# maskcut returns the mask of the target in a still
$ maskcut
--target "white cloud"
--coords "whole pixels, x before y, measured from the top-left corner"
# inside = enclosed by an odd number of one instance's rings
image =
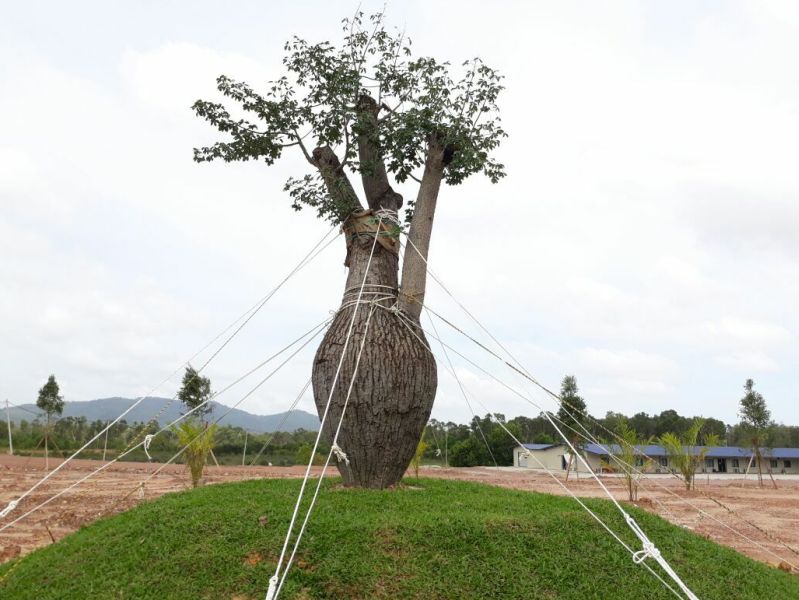
[[[733,317],[725,317],[715,321],[710,321],[703,324],[703,333],[711,338],[725,344],[730,344],[736,346],[754,346],[758,347],[780,345],[791,340],[791,332],[781,325],[758,320]]]
[[[673,360],[663,356],[641,352],[636,350],[625,350],[617,351],[601,348],[589,348],[580,349],[577,354],[581,369],[591,372],[612,375],[629,376],[633,378],[661,377],[674,377],[679,371]]]
[[[780,366],[777,361],[765,353],[759,352],[742,352],[727,356],[719,356],[715,358],[715,363],[721,366],[731,368],[738,371],[747,376],[753,372],[775,372],[780,370]]]
[[[667,6],[504,3],[486,14],[481,3],[414,3],[389,8],[423,52],[454,60],[480,53],[507,76],[503,107],[508,139],[501,152],[510,176],[496,187],[478,179],[442,191],[430,261],[452,291],[544,382],[555,388],[565,373],[575,373],[592,410],[692,410],[726,381],[752,369],[773,377],[769,397],[777,419],[799,420],[790,383],[776,377],[797,360],[799,281],[794,147],[799,134],[799,84],[789,77],[799,45],[797,10],[791,3],[671,4]],[[198,11],[195,22],[176,28],[163,18],[149,35],[122,27],[116,38],[83,39],[75,53],[45,42],[31,46],[21,36],[0,42],[8,51],[0,72],[3,142],[0,152],[0,251],[14,259],[0,261],[0,309],[15,318],[0,322],[12,375],[4,379],[9,397],[25,401],[52,369],[65,373],[72,398],[140,393],[144,381],[158,380],[284,275],[326,228],[308,213],[294,214],[281,188],[286,177],[306,170],[301,158],[291,155],[269,170],[262,164],[194,165],[190,148],[216,140],[217,135],[188,109],[197,97],[214,97],[214,80],[221,72],[260,85],[278,73],[283,40],[307,27],[310,39],[331,39],[338,21],[306,23],[300,6],[287,6],[286,13],[224,28],[228,15]],[[218,364],[214,376],[223,382],[327,313],[337,303],[343,279],[342,244],[337,242],[308,272],[297,278]],[[533,410],[459,362],[467,386],[502,412]],[[271,406],[290,397],[309,367],[308,358],[247,405],[252,408]],[[467,417],[460,394],[443,371],[435,415]],[[478,334],[454,303],[431,282],[430,305]],[[711,405],[720,418],[734,419],[734,410],[719,402]],[[437,25],[444,17],[453,24],[444,43]],[[415,186],[401,186],[409,198]]]

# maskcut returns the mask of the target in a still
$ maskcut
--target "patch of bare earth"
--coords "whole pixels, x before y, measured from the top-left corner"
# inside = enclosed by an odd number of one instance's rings
[[[733,548],[755,559],[776,566],[785,561],[784,567],[799,563],[799,480],[779,480],[777,490],[770,487],[759,488],[753,480],[729,479],[700,480],[697,491],[686,492],[680,481],[665,476],[642,482],[638,506],[665,518],[674,524],[688,528],[712,540]],[[141,489],[140,483],[162,465],[155,463],[120,462],[115,464],[50,503],[0,534],[0,563],[49,544],[101,517],[119,512],[165,493],[187,489],[190,485],[184,465],[168,465]],[[472,468],[444,468],[424,467],[422,476],[484,483],[514,489],[564,495],[562,488],[546,474],[522,469],[478,467]],[[44,459],[2,455],[0,459],[0,507],[4,506],[40,480],[45,473]],[[74,460],[28,497],[0,525],[19,516],[102,465],[98,460]],[[207,468],[205,482],[210,484],[259,478],[297,478],[303,475],[305,467],[268,467],[212,466]],[[594,481],[583,474],[578,480],[572,475],[566,485],[576,494],[583,497],[603,497],[603,493]],[[618,500],[627,499],[622,480],[607,476],[603,481]],[[751,541],[745,540],[714,519],[744,533]],[[694,507],[701,508],[707,515],[700,514]],[[50,468],[59,463],[51,459]]]

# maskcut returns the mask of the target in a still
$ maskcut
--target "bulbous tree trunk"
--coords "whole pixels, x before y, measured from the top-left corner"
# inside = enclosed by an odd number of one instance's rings
[[[364,235],[355,238],[348,252],[349,272],[342,301],[342,308],[336,315],[315,356],[312,375],[315,402],[321,418],[335,381],[324,433],[331,442],[342,414],[349,387],[353,383],[337,442],[350,464],[338,459],[337,465],[345,484],[369,488],[384,488],[399,483],[413,457],[432,408],[437,385],[436,364],[422,332],[393,312],[384,309],[396,304],[398,285],[398,256],[375,242],[373,237]],[[336,374],[353,314],[357,309],[353,329],[337,381]],[[354,304],[366,273],[362,303]],[[365,334],[364,350],[356,373],[356,359]],[[418,325],[418,318],[412,315],[405,317]],[[374,244],[374,253],[367,273],[367,265]]]
[[[411,59],[410,41],[402,34],[387,31],[381,14],[371,15],[368,28],[361,13],[344,23],[347,33],[339,50],[326,43],[313,45],[297,37],[286,46],[285,73],[262,95],[246,83],[220,75],[216,86],[223,95],[238,103],[248,118],[233,113],[217,101],[197,100],[192,109],[226,136],[227,140],[194,150],[196,162],[260,160],[271,166],[289,148],[297,148],[313,171],[285,183],[294,208],[313,207],[320,217],[351,225],[367,211],[396,218],[404,198],[392,188],[389,174],[398,183],[419,182],[416,197],[404,215],[410,222],[400,285],[396,248],[380,239],[367,278],[367,287],[366,299],[375,299],[373,292],[393,292],[379,303],[398,307],[394,313],[378,307],[366,332],[370,306],[351,303],[366,271],[375,233],[363,228],[350,240],[347,263],[350,268],[343,303],[318,350],[313,367],[314,398],[321,415],[332,398],[324,427],[330,437],[340,419],[350,383],[354,385],[337,444],[347,453],[349,464],[339,465],[347,484],[380,489],[398,482],[412,458],[432,407],[437,383],[435,363],[422,334],[406,328],[405,317],[418,326],[425,298],[428,254],[437,199],[442,182],[457,184],[480,171],[495,182],[504,175],[504,167],[490,155],[506,135],[500,124],[496,100],[502,88],[500,75],[477,58],[465,62],[458,81],[450,73],[449,65],[428,57]],[[357,309],[354,328],[338,379],[336,373],[352,316]],[[349,175],[359,176],[363,194],[357,194]],[[355,364],[361,340],[366,342],[357,373]]]

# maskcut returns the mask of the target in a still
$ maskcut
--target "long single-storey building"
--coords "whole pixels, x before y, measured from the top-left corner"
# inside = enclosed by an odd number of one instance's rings
[[[756,473],[758,469],[752,448],[717,446],[707,448],[704,460],[696,471],[700,473],[726,473],[733,474]],[[514,449],[514,465],[519,467],[555,471],[565,471],[568,467],[572,452],[567,444],[524,444]],[[799,448],[763,448],[761,452],[762,458],[762,471],[778,474],[799,474]],[[673,465],[664,447],[657,445],[635,446],[637,467],[650,473],[667,473],[673,471]],[[604,445],[590,443],[580,448],[582,456],[593,472],[613,472],[618,470],[618,464],[610,457],[611,453],[618,455],[619,447],[613,444]],[[584,473],[588,472],[584,463],[575,457],[571,462],[571,470]],[[693,450],[697,453],[706,447],[697,447]]]

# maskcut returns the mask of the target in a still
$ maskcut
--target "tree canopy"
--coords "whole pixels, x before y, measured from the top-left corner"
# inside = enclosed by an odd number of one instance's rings
[[[64,406],[63,396],[60,395],[60,389],[55,377],[52,373],[43,387],[39,390],[36,405],[47,414],[48,421],[52,414],[62,415]]]
[[[587,419],[586,402],[580,395],[575,376],[568,375],[563,378],[561,386],[560,395],[561,405],[557,414],[558,419],[567,427],[566,435],[572,437],[580,435],[581,431],[579,425],[585,423]],[[571,430],[576,428],[577,432]]]
[[[751,379],[747,379],[744,385],[745,395],[741,398],[739,406],[739,414],[741,422],[744,427],[756,432],[766,430],[771,424],[771,415],[770,411],[767,407],[764,397],[758,392],[754,390],[754,381]]]
[[[263,92],[223,74],[217,80],[217,89],[236,104],[235,112],[219,102],[199,100],[192,106],[194,111],[229,138],[194,150],[194,159],[199,162],[260,160],[271,166],[287,148],[296,146],[315,171],[288,179],[285,187],[296,209],[313,207],[320,216],[338,224],[362,206],[346,172],[360,173],[369,207],[399,209],[403,199],[388,185],[387,172],[399,183],[416,178],[433,146],[444,151],[444,182],[455,185],[479,171],[495,182],[504,175],[504,167],[491,155],[506,135],[501,126],[496,103],[502,88],[500,75],[476,57],[456,66],[428,57],[413,57],[411,40],[400,31],[386,29],[382,12],[366,17],[360,12],[342,21],[343,41],[339,47],[327,41],[312,43],[295,36],[285,44],[284,74],[266,85]],[[406,220],[411,220],[414,206],[411,200],[406,207]]]
[[[212,407],[209,403],[203,405],[203,403],[211,397],[211,383],[209,378],[201,376],[190,364],[185,369],[181,387],[178,393],[178,399],[190,410],[197,408],[194,414],[201,416],[211,413]]]

